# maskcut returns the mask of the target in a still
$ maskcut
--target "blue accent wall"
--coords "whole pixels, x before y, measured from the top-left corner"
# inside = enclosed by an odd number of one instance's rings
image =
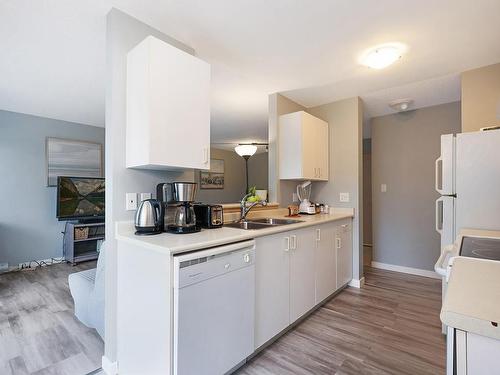
[[[64,228],[64,222],[59,222],[56,218],[56,187],[47,187],[45,145],[46,137],[55,137],[102,143],[104,147],[105,129],[97,127],[0,110],[0,263],[8,262],[10,268],[24,262],[62,256],[62,232]]]

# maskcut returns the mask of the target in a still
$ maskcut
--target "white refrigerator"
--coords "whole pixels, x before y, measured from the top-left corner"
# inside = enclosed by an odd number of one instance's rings
[[[436,161],[436,189],[442,196],[436,200],[436,229],[441,236],[441,248],[454,242],[456,236],[461,228],[500,230],[500,130],[484,131],[445,135],[441,135],[441,155]]]

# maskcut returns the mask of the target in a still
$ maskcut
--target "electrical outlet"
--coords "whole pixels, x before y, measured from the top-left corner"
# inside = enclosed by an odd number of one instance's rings
[[[140,193],[140,202],[141,202],[147,199],[151,199],[152,195],[151,193]]]
[[[349,193],[340,193],[340,197],[339,198],[340,202],[350,202],[350,197]]]
[[[292,201],[294,202],[298,202],[298,197],[297,193],[292,193]]]
[[[0,263],[0,272],[3,272],[8,270],[8,262],[4,262]]]
[[[137,208],[137,193],[126,193],[126,210],[129,211],[136,210]]]
[[[387,185],[385,184],[381,184],[381,192],[383,193],[387,192]]]

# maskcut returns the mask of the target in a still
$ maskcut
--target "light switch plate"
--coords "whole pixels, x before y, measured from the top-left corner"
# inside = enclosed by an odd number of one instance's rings
[[[350,197],[349,193],[340,193],[340,202],[350,202]]]
[[[140,193],[140,202],[141,202],[147,199],[151,199],[152,195],[151,193]]]
[[[383,193],[387,192],[387,185],[385,184],[381,184],[381,192]]]
[[[292,193],[292,201],[294,202],[298,202],[298,197],[297,193]]]
[[[126,210],[129,211],[136,210],[137,208],[137,193],[126,193]]]

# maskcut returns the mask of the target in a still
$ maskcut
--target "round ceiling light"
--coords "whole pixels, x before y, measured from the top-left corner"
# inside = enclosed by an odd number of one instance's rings
[[[404,44],[400,43],[387,43],[385,44],[379,45],[371,48],[364,52],[359,60],[360,64],[367,66],[374,69],[382,69],[387,67],[395,62],[402,57],[407,48]]]

